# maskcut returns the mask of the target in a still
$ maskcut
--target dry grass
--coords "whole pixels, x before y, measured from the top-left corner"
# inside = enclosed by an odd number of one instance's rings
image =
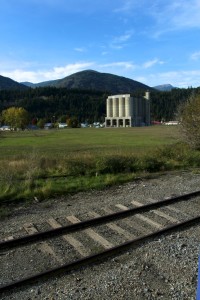
[[[2,147],[0,147],[0,199],[7,201],[11,199],[33,199],[37,197],[41,199],[55,195],[71,192],[75,192],[86,189],[103,187],[132,179],[139,173],[155,172],[178,169],[192,166],[196,167],[200,166],[200,155],[196,152],[192,152],[185,145],[177,143],[178,139],[178,132],[176,128],[159,126],[161,127],[110,129],[75,129],[60,131],[53,130],[48,132],[40,131],[35,134],[32,132],[17,133],[11,134],[7,133],[0,141]]]

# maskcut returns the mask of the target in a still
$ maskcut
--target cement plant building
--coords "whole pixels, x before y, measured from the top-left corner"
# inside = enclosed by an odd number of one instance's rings
[[[147,91],[143,97],[137,98],[132,97],[130,94],[116,95],[110,96],[107,98],[106,109],[105,127],[127,127],[144,126],[148,126],[151,124],[150,115],[150,92]]]

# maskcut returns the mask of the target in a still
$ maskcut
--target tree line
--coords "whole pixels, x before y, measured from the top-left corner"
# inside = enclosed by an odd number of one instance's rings
[[[106,113],[106,100],[110,93],[108,92],[102,92],[90,90],[81,90],[77,89],[71,90],[65,88],[45,87],[38,87],[40,88],[21,90],[0,90],[0,113],[4,110],[10,107],[16,107],[25,109],[29,114],[30,120],[37,119],[44,119],[48,122],[51,122],[53,118],[59,121],[77,117],[78,122],[86,122],[91,123],[97,121],[104,122]],[[186,89],[174,89],[169,92],[163,92],[155,90],[151,91],[151,119],[159,121],[163,120],[166,121],[173,120],[177,118],[178,107],[188,99],[189,99],[192,94],[200,93],[200,88],[190,88]],[[138,90],[131,93],[134,97],[141,97],[145,94],[143,90]]]
[[[63,116],[77,117],[80,123],[86,120],[89,122],[93,122],[105,118],[105,102],[108,95],[104,93],[95,91],[75,90],[68,90],[64,88],[59,88],[49,87],[41,88],[29,89],[25,91],[11,91],[7,90],[3,91],[0,91],[0,110],[2,111],[11,106],[22,107],[29,112],[30,118],[44,118],[48,121],[51,121],[53,117],[57,120],[63,118]]]

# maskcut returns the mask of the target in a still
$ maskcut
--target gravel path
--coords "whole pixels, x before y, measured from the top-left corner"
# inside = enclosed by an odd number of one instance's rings
[[[28,299],[47,299],[51,300],[64,299],[89,299],[93,300],[122,299],[138,300],[149,299],[178,299],[183,300],[196,299],[198,258],[200,242],[200,225],[189,229],[156,239],[101,263],[92,265],[73,272],[37,283],[22,289],[16,289],[14,293],[0,295],[0,299],[15,299],[19,300]],[[10,236],[19,236],[23,234],[23,225],[30,222],[36,224],[38,228],[42,227],[44,220],[51,217],[61,220],[70,215],[74,214],[82,220],[88,218],[87,212],[91,210],[98,212],[104,207],[112,209],[118,203],[131,207],[130,203],[134,200],[145,203],[147,199],[159,200],[174,195],[178,195],[200,189],[200,175],[185,173],[164,175],[150,180],[141,179],[122,185],[99,191],[92,191],[85,193],[81,193],[47,201],[35,203],[28,207],[17,207],[8,219],[0,222],[0,239]],[[29,271],[29,262],[35,258],[24,257],[27,248],[23,248],[21,255],[14,252],[8,254],[10,263],[4,262],[4,254],[0,253],[1,271],[1,279],[6,280],[6,271],[12,268],[14,278],[19,271],[23,275]],[[64,255],[71,249],[60,249],[59,255]],[[52,267],[55,259],[50,259],[45,267]],[[197,214],[200,207],[198,200],[194,203]],[[23,256],[23,265],[15,267]],[[40,265],[44,267],[43,257],[41,253]],[[37,262],[32,261],[33,267],[36,268]],[[184,201],[182,205],[188,205]]]

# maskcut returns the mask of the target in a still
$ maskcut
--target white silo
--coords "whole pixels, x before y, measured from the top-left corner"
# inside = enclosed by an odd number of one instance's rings
[[[119,117],[125,117],[125,98],[120,96],[119,99]]]
[[[119,115],[119,99],[116,97],[114,97],[113,100],[113,117],[118,117]]]
[[[112,107],[113,103],[112,105],[113,100],[112,97],[108,97],[107,100],[107,117],[112,117],[113,115],[113,109]]]
[[[108,96],[106,104],[107,110],[105,121],[106,127],[119,127],[142,126],[146,125],[146,126],[150,125],[150,93],[148,90],[143,97],[133,97],[129,94],[125,94]]]
[[[147,91],[146,90],[144,98],[148,100],[150,100],[150,93],[151,92]]]
[[[132,115],[132,97],[129,96],[131,95],[126,95],[125,98],[125,117],[131,117]]]

